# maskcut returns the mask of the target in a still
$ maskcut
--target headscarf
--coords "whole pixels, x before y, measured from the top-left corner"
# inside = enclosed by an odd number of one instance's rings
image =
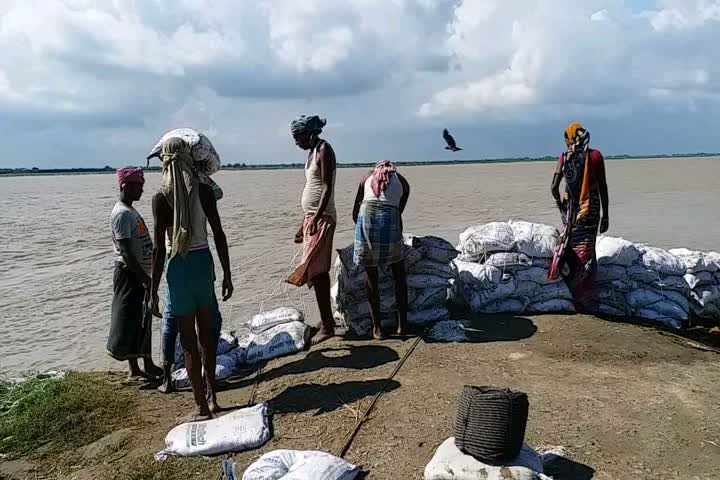
[[[565,130],[565,140],[568,148],[563,163],[563,172],[565,179],[568,193],[572,196],[573,203],[577,209],[577,214],[576,219],[582,218],[587,212],[589,208],[589,170],[588,166],[589,160],[589,147],[590,135],[588,131],[578,123],[572,123]]]
[[[140,167],[124,167],[117,170],[118,183],[123,190],[127,184],[132,183],[137,183],[141,184],[141,185],[145,183],[144,176],[144,170]]]
[[[320,133],[327,122],[327,120],[316,115],[310,116],[301,115],[300,117],[291,122],[291,134],[294,135],[305,133]]]
[[[178,253],[182,256],[186,255],[190,247],[192,236],[191,209],[193,199],[198,195],[198,188],[199,180],[192,168],[193,161],[190,152],[190,146],[183,140],[177,137],[167,139],[163,144],[160,156],[162,163],[161,191],[173,209],[173,230],[170,257],[172,258]]]
[[[379,197],[381,193],[387,190],[390,180],[390,174],[398,172],[396,168],[389,160],[382,160],[377,163],[371,176],[371,187],[375,196]]]

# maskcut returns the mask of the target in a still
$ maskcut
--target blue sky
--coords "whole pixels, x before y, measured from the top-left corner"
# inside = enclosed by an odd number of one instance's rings
[[[562,130],[569,121],[582,121],[591,132],[593,145],[608,154],[633,154],[720,151],[718,135],[720,88],[720,0],[345,0],[259,0],[255,2],[184,0],[4,0],[0,5],[0,126],[5,134],[2,167],[79,167],[142,164],[146,153],[166,130],[190,126],[207,133],[226,163],[281,163],[302,161],[302,153],[295,148],[288,132],[289,122],[299,114],[319,114],[328,118],[325,136],[334,144],[341,162],[369,162],[384,158],[399,161],[557,155],[562,148]],[[453,156],[443,149],[442,127],[449,127],[464,150]]]

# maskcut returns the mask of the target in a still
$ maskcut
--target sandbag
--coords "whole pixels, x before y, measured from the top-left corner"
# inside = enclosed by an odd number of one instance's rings
[[[342,459],[326,453],[318,451],[276,450],[265,454],[247,468],[241,480],[353,480],[360,471],[359,467],[351,464]]]
[[[167,435],[165,439],[165,448],[155,456],[156,460],[164,460],[171,456],[202,456],[215,455],[231,452],[239,452],[260,447],[270,439],[270,428],[266,403],[261,403],[252,407],[236,410],[223,416],[206,421],[186,423],[173,428]]]
[[[221,166],[221,160],[210,140],[203,134],[191,128],[178,128],[170,131],[163,135],[147,156],[149,158],[159,155],[162,149],[162,145],[167,139],[177,137],[181,138],[191,146],[191,155],[193,159],[193,164],[196,170],[209,176],[220,170]]]
[[[275,326],[292,322],[304,322],[304,316],[302,312],[293,307],[281,307],[268,311],[255,315],[248,323],[251,333],[259,334]]]
[[[489,254],[495,252],[511,251],[515,246],[514,234],[512,228],[506,222],[494,222],[486,224],[470,227],[460,234],[459,239],[459,248],[466,260],[475,261],[479,261],[485,258]]]
[[[649,269],[665,275],[683,276],[686,272],[685,268],[678,258],[666,250],[654,247],[644,246],[638,247],[642,253],[641,261],[642,265]]]
[[[431,236],[422,236],[404,235],[404,243],[409,246],[415,249],[422,249],[423,253],[423,257],[441,263],[447,264],[457,257],[459,253],[452,244],[442,238]]]
[[[465,341],[467,339],[463,322],[452,320],[445,320],[434,324],[430,330],[428,337],[434,341],[445,342],[454,342],[456,343]]]
[[[474,298],[469,301],[471,307],[474,312],[499,314],[500,313],[521,313],[525,311],[527,307],[527,302],[516,298],[514,298],[499,300],[489,303],[478,303],[477,299]]]
[[[558,313],[563,312],[574,313],[576,310],[572,300],[559,298],[531,303],[527,308],[527,311],[533,313]]]
[[[714,252],[706,252],[694,251],[684,248],[679,248],[675,249],[670,249],[669,253],[677,257],[680,262],[688,273],[708,272],[713,273],[720,271],[720,253]]]
[[[246,363],[251,364],[302,351],[305,347],[309,330],[307,325],[301,322],[291,322],[273,327],[259,334],[255,334],[251,333],[240,339],[238,343],[239,348],[243,348],[246,353]]]
[[[596,256],[600,265],[605,265],[610,264],[628,267],[637,262],[640,257],[641,253],[635,244],[621,238],[604,236],[599,236],[596,242]]]
[[[648,309],[640,309],[635,311],[634,315],[641,319],[650,320],[661,324],[670,329],[678,330],[683,327],[683,322],[676,318],[670,318],[663,315],[656,310]]]
[[[534,260],[522,253],[512,252],[499,252],[491,255],[485,260],[484,264],[498,268],[502,271],[515,271],[521,269],[527,269],[534,266],[539,266],[545,263],[542,259],[538,260]]]
[[[531,257],[552,258],[558,241],[559,232],[555,227],[522,221],[514,221],[510,220],[509,224],[512,230],[517,251]]]
[[[448,279],[434,275],[416,274],[409,274],[407,277],[407,288],[424,289],[435,287],[448,287],[449,285]]]
[[[409,305],[409,311],[417,311],[432,307],[443,306],[447,300],[448,290],[446,287],[433,287],[426,289],[417,291],[415,298]]]
[[[233,376],[244,368],[246,360],[245,350],[241,348],[236,348],[216,357],[216,366],[215,370],[216,382],[220,384],[225,380]],[[173,387],[177,390],[183,390],[191,388],[190,379],[186,368],[182,367],[173,371],[171,375],[171,380]]]
[[[238,339],[228,332],[221,331],[216,348],[216,356],[224,355],[237,348]],[[179,335],[178,335],[175,343],[174,370],[176,370],[184,368],[184,351],[181,344]]]
[[[450,316],[448,309],[444,307],[437,307],[424,310],[408,312],[408,322],[414,325],[423,326],[431,323],[448,320]]]
[[[493,288],[493,286],[501,281],[502,273],[498,268],[492,266],[458,260],[455,260],[454,264],[457,271],[457,276],[460,283],[471,285],[477,284],[477,287],[483,289]]]
[[[442,443],[436,451],[431,460],[426,466],[424,473],[424,480],[544,480],[548,478],[543,475],[543,469],[541,457],[532,449],[525,444],[516,459],[499,466],[486,464],[460,451],[455,444],[455,438],[451,437]]]
[[[431,259],[422,259],[414,264],[409,270],[408,273],[413,274],[418,274],[433,275],[448,279],[453,277],[452,264],[439,262]]]

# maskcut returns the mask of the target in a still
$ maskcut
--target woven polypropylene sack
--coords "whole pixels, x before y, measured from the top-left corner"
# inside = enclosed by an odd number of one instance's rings
[[[484,386],[478,387],[466,385],[459,398],[454,430],[455,441],[458,448],[463,452],[472,456],[485,463],[496,464],[509,461],[518,456],[523,445],[528,414],[529,404],[526,393]]]

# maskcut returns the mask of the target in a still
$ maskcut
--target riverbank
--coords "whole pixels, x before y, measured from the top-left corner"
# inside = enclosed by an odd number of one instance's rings
[[[450,435],[456,398],[464,384],[504,386],[528,392],[531,407],[526,440],[534,447],[564,446],[574,460],[555,479],[708,479],[720,477],[720,403],[718,354],[696,348],[691,341],[639,326],[614,323],[583,315],[564,316],[512,317],[487,316],[473,320],[475,331],[467,344],[420,343],[388,386],[349,449],[346,460],[363,466],[368,479],[419,479],[435,448]],[[239,474],[264,452],[280,448],[317,449],[333,453],[341,448],[348,433],[413,341],[350,341],[338,339],[307,353],[274,360],[264,367],[255,391],[252,377],[221,393],[221,404],[245,406],[252,397],[269,403],[274,413],[274,438],[260,450],[235,455]],[[190,393],[167,395],[123,385],[123,373],[93,373],[111,392],[132,392],[135,402],[131,415],[111,426],[115,434],[91,447],[51,453],[46,445],[24,460],[28,478],[36,478],[27,469],[33,465],[44,478],[86,480],[100,478],[120,480],[218,478],[221,459],[173,459],[163,465],[153,462],[152,455],[162,448],[164,436],[192,406]],[[0,472],[10,463],[6,459]]]

